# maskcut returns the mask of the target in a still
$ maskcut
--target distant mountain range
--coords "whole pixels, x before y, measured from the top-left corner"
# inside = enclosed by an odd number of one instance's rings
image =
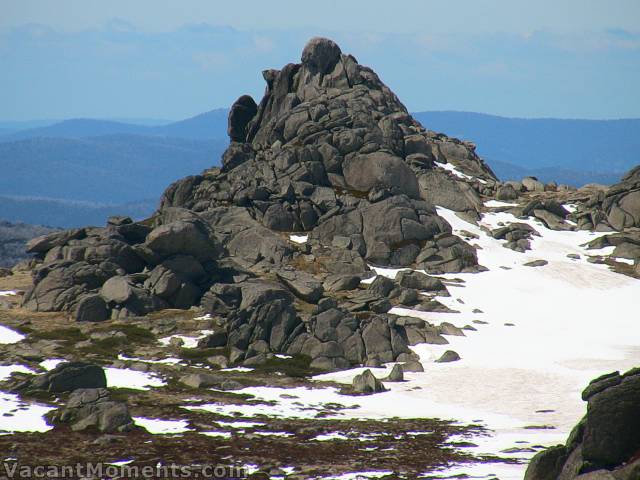
[[[420,112],[413,114],[425,127],[476,143],[478,152],[489,164],[501,179],[508,180],[521,178],[526,175],[538,176],[543,182],[552,180],[577,186],[587,183],[614,183],[632,167],[640,163],[640,119],[606,120],[535,119],[508,118],[469,112],[440,111],[436,112]]]
[[[67,227],[89,224],[102,225],[108,215],[123,214],[142,219],[153,212],[162,191],[173,181],[219,163],[219,159],[228,143],[226,132],[227,110],[218,109],[178,122],[155,125],[153,120],[143,120],[138,123],[128,123],[110,120],[76,119],[22,129],[0,136],[0,164],[3,174],[0,178],[0,218],[11,221]],[[2,126],[13,128],[21,126],[5,122]],[[28,126],[36,122],[26,122]]]
[[[226,139],[227,115],[228,109],[217,109],[180,121],[157,125],[147,125],[154,121],[150,119],[143,120],[146,124],[110,120],[88,119],[70,119],[39,127],[22,129],[0,136],[0,142],[8,142],[41,137],[62,138],[80,138],[119,134],[197,139]],[[3,127],[0,122],[0,128],[12,128],[9,126]]]
[[[221,155],[228,143],[226,131],[228,109],[217,109],[177,122],[149,119],[127,121],[82,119],[60,121],[0,122],[0,219],[66,227],[88,224],[102,224],[109,214],[127,214],[141,219],[152,212],[161,193],[172,181],[219,164]],[[589,120],[527,119],[508,118],[475,113],[438,111],[412,114],[427,128],[477,143],[477,150],[502,180],[520,179],[530,174],[546,182],[551,180],[576,186],[588,183],[614,184],[629,169],[640,162],[640,119],[595,121]]]

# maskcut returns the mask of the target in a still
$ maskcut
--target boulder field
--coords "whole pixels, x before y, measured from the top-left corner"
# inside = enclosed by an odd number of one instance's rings
[[[105,227],[86,227],[54,233],[31,240],[26,248],[32,255],[33,286],[24,296],[23,307],[40,312],[66,312],[79,323],[142,316],[158,310],[197,308],[214,319],[219,327],[204,346],[224,348],[230,364],[258,364],[276,353],[311,356],[313,367],[330,370],[363,364],[372,366],[391,361],[416,362],[408,346],[427,341],[442,343],[441,331],[424,321],[388,314],[392,306],[401,305],[423,310],[441,310],[447,308],[429,297],[429,293],[447,294],[445,285],[434,274],[482,271],[474,246],[452,232],[450,224],[438,214],[435,205],[452,210],[467,220],[478,220],[485,198],[515,199],[526,194],[529,202],[515,208],[519,216],[535,216],[551,229],[610,229],[637,226],[640,219],[636,198],[639,186],[637,168],[620,185],[586,198],[569,224],[569,212],[553,199],[534,196],[559,187],[531,180],[502,184],[475,152],[475,145],[423,128],[373,70],[360,64],[329,39],[313,38],[303,49],[301,62],[262,72],[267,88],[259,104],[245,94],[231,106],[228,123],[230,143],[218,166],[176,182],[167,188],[153,217],[138,223],[126,217],[110,217]],[[491,232],[515,250],[526,251],[537,232],[528,226],[511,225]],[[413,268],[427,273],[401,275],[394,281],[379,277],[367,286],[361,282],[375,276],[370,266]]]

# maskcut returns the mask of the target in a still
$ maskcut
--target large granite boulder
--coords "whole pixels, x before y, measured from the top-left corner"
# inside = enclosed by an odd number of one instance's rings
[[[621,182],[609,188],[602,203],[602,208],[606,214],[608,222],[614,229],[619,230],[630,227],[640,227],[640,166],[636,166],[622,178]]]
[[[84,362],[63,362],[47,373],[30,378],[16,388],[19,390],[42,390],[54,393],[71,392],[78,389],[85,389],[106,388],[107,384],[106,376],[104,371],[100,366]]]
[[[588,197],[579,199],[577,212],[573,215],[579,229],[602,231],[608,232],[613,230],[622,231],[640,227],[640,165],[630,170],[627,174],[623,176],[620,182],[608,188],[604,187],[598,188],[584,189]]]
[[[418,198],[418,183],[415,175],[409,166],[401,158],[383,151],[364,154],[359,154],[346,159],[343,165],[344,178],[347,185],[357,191],[366,192],[376,189],[388,189],[398,193],[403,193],[412,198]]]
[[[588,403],[586,416],[574,429],[565,445],[550,448],[539,453],[531,461],[525,476],[525,480],[596,480],[600,479],[635,480],[640,472],[640,461],[638,457],[640,450],[640,417],[638,413],[640,406],[640,369],[633,369],[621,375],[617,372],[600,377],[592,381],[584,391],[582,397]]]
[[[134,426],[134,422],[129,412],[128,406],[125,402],[113,400],[110,395],[108,390],[104,388],[85,388],[75,390],[70,394],[65,408],[54,415],[54,422],[69,424],[73,431],[97,431],[103,433],[113,433],[130,431]]]

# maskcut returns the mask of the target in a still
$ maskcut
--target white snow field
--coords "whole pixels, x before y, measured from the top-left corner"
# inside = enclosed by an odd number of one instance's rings
[[[587,232],[560,232],[549,230],[536,220],[520,220],[507,213],[485,213],[480,224],[495,229],[499,223],[524,222],[533,226],[542,236],[532,239],[532,250],[522,254],[503,247],[503,241],[495,240],[477,226],[462,220],[449,210],[438,208],[438,213],[449,221],[455,231],[464,230],[480,236],[470,243],[478,245],[479,263],[489,268],[487,272],[472,274],[450,274],[443,277],[464,279],[464,283],[448,285],[452,297],[438,297],[439,301],[461,313],[433,313],[394,308],[391,313],[416,316],[437,324],[446,321],[460,327],[472,324],[478,331],[467,331],[464,337],[448,336],[449,345],[418,345],[412,348],[420,355],[425,373],[405,373],[408,382],[384,384],[391,391],[363,397],[342,396],[336,388],[294,389],[260,387],[243,389],[239,393],[251,393],[260,399],[276,401],[278,405],[206,405],[187,407],[227,415],[312,418],[330,402],[353,407],[335,412],[325,418],[439,418],[481,424],[493,431],[490,436],[465,439],[475,444],[469,451],[522,460],[519,464],[497,463],[453,466],[438,473],[439,478],[454,478],[465,473],[473,478],[522,480],[528,459],[541,447],[563,443],[572,428],[584,414],[586,405],[579,395],[593,377],[616,370],[624,371],[640,364],[640,328],[638,324],[640,281],[610,271],[607,266],[587,263],[588,255],[606,253],[586,250],[581,245],[603,234]],[[363,368],[320,375],[316,379],[349,383]],[[462,360],[452,363],[433,363],[445,351],[450,349],[460,354]],[[522,264],[543,258],[550,263],[541,267],[527,267]],[[390,372],[391,364],[382,369],[371,369],[377,377],[383,378]],[[399,270],[376,269],[377,273],[393,278]],[[567,258],[567,254],[580,254],[580,259]],[[478,308],[484,313],[472,313]]]

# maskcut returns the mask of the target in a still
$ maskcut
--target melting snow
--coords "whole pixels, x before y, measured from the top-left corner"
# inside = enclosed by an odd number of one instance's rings
[[[210,431],[206,432],[198,432],[201,434],[206,436],[213,437],[229,438],[231,437],[231,433],[227,432],[217,431]]]
[[[625,258],[616,257],[612,257],[612,259],[616,261],[616,262],[623,263],[630,265],[634,265],[635,264],[634,260],[629,259]]]
[[[154,374],[146,372],[141,372],[129,369],[122,369],[111,367],[104,368],[107,379],[107,385],[111,388],[125,388],[141,390],[146,390],[153,387],[161,387],[167,384],[160,378]]]
[[[222,426],[237,429],[253,428],[253,427],[265,425],[264,423],[260,422],[238,421],[233,422],[223,421],[216,421],[215,423]]]
[[[463,179],[471,180],[475,180],[483,184],[486,184],[486,181],[479,178],[468,175],[463,173],[456,168],[453,164],[449,163],[445,163],[435,162],[436,165],[452,173],[456,176]]]
[[[169,364],[173,365],[176,364],[180,364],[183,360],[178,358],[170,357],[158,360],[145,359],[141,358],[133,357],[128,357],[122,354],[121,353],[118,357],[119,360],[126,361],[130,361],[146,363],[153,364]]]
[[[165,420],[140,417],[133,417],[136,424],[146,429],[150,434],[180,434],[189,431],[187,420]]]
[[[253,368],[245,367],[231,367],[229,368],[225,368],[220,370],[220,371],[229,372],[239,372],[243,373],[250,372],[254,370]]]
[[[54,407],[28,403],[20,399],[17,395],[0,392],[0,435],[11,432],[44,432],[53,428],[47,424],[43,417],[48,412],[54,409]],[[16,372],[29,373],[35,373],[24,365],[4,365],[0,367],[0,382],[8,379],[12,373]]]
[[[32,370],[25,366],[21,365],[0,365],[0,381],[4,381],[9,378],[11,374],[15,372],[28,373],[34,373]]]
[[[290,237],[289,237],[292,242],[302,244],[306,243],[308,240],[308,235],[290,235]]]
[[[197,347],[199,340],[213,333],[213,330],[201,330],[199,336],[195,337],[188,336],[182,335],[173,335],[159,339],[160,343],[166,346],[170,345],[172,339],[177,338],[181,339],[184,342],[182,346],[184,348],[193,348]]]
[[[0,344],[9,344],[16,343],[20,341],[25,338],[25,336],[15,331],[1,325],[0,326]]]
[[[49,359],[42,361],[39,365],[44,369],[48,371],[52,370],[59,364],[65,361],[64,359]]]
[[[480,236],[477,241],[479,262],[491,271],[478,274],[455,274],[445,276],[464,278],[464,285],[448,287],[452,297],[437,300],[461,310],[460,314],[429,313],[394,308],[393,313],[414,315],[435,323],[447,321],[461,327],[478,319],[486,320],[488,325],[475,325],[479,332],[467,332],[467,337],[448,336],[449,345],[421,345],[414,347],[425,367],[425,374],[406,374],[417,378],[415,384],[426,387],[411,394],[436,403],[425,411],[442,416],[448,408],[466,410],[471,416],[447,415],[462,420],[476,418],[495,431],[495,436],[471,440],[480,446],[474,450],[506,456],[503,450],[524,445],[550,445],[564,442],[571,429],[585,413],[585,404],[580,397],[581,390],[595,377],[614,370],[626,371],[640,362],[640,329],[636,328],[637,297],[640,293],[638,280],[611,272],[606,265],[589,264],[585,258],[594,251],[580,246],[604,233],[551,231],[533,219],[520,220],[507,213],[487,213],[481,223],[493,229],[502,223],[522,221],[533,226],[542,236],[532,239],[532,250],[522,254],[503,247],[479,228],[460,219],[451,211],[438,207],[438,213],[449,221],[454,230],[467,230]],[[448,476],[463,472],[476,475],[497,474],[500,479],[521,479],[526,465],[480,465],[476,467],[461,466],[449,471]],[[446,364],[432,363],[448,348],[457,351],[463,360]],[[549,265],[537,268],[523,267],[524,263],[538,258],[548,259]],[[526,429],[522,427],[546,425],[554,429]],[[510,456],[529,458],[534,453],[518,453]],[[571,253],[581,255],[579,261],[566,258]],[[480,308],[484,314],[473,314],[473,308]],[[504,323],[513,323],[516,327],[506,327]]]
[[[291,433],[286,432],[270,431],[259,431],[255,432],[252,432],[252,435],[266,436],[287,437],[293,436],[293,434]]]
[[[484,202],[484,205],[491,208],[496,207],[511,207],[518,206],[518,204],[516,203],[511,203],[502,201],[494,200],[491,200]]]
[[[12,296],[17,295],[17,291],[13,290],[9,290],[7,291],[0,291],[0,296]]]
[[[16,395],[0,392],[0,434],[12,432],[44,432],[53,428],[47,424],[43,417],[45,414],[54,409],[54,407],[28,403],[24,402]]]
[[[315,441],[321,441],[342,440],[347,440],[350,438],[349,437],[341,433],[337,432],[332,432],[330,433],[318,435],[310,440]]]
[[[536,446],[563,443],[571,429],[585,413],[585,404],[579,395],[592,378],[607,372],[632,368],[640,362],[640,331],[637,327],[637,298],[640,293],[640,281],[613,272],[606,266],[586,262],[590,252],[582,245],[604,234],[585,231],[566,232],[552,231],[534,219],[521,220],[505,212],[484,214],[480,224],[490,228],[517,221],[531,224],[542,235],[532,239],[532,249],[522,254],[503,247],[503,242],[492,238],[478,226],[466,222],[448,210],[438,207],[438,212],[458,231],[463,229],[476,234],[479,262],[491,270],[483,273],[444,275],[448,279],[461,278],[465,283],[448,286],[452,297],[438,297],[439,301],[458,310],[459,314],[424,312],[395,308],[392,313],[416,316],[437,324],[447,320],[460,328],[477,320],[487,321],[465,337],[448,336],[449,345],[419,345],[414,348],[425,368],[425,372],[405,372],[406,382],[385,384],[389,391],[369,396],[353,397],[341,395],[334,387],[306,388],[248,387],[237,393],[250,393],[266,403],[240,406],[211,404],[184,408],[209,411],[224,415],[314,418],[322,412],[324,418],[434,418],[453,419],[463,423],[480,423],[494,432],[490,436],[467,438],[477,447],[469,447],[470,454],[489,454],[526,461],[536,450]],[[527,464],[493,464],[453,466],[439,472],[442,478],[451,478],[462,473],[478,478],[522,479]],[[321,375],[315,379],[349,383],[364,368]],[[433,363],[447,349],[458,351],[462,360],[452,363]],[[536,268],[525,267],[524,263],[541,258],[548,260],[548,265]],[[376,273],[393,278],[401,269],[376,269]],[[379,379],[388,375],[391,366],[371,370]],[[568,254],[579,254],[579,260],[567,258]],[[472,313],[476,308],[485,313]],[[346,407],[335,409],[336,404]]]

